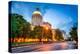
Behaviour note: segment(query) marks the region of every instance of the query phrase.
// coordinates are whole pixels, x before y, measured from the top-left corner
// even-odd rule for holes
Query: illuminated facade
[[[52,29],[52,39],[53,41],[57,41],[55,37],[56,35],[56,29]]]
[[[51,24],[48,22],[43,22],[42,26],[44,26],[48,28],[49,29],[51,29]]]

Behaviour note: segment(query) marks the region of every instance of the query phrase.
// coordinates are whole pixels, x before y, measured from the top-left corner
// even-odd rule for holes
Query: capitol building
[[[58,41],[55,39],[56,33],[56,29],[52,28],[52,25],[48,22],[44,22],[42,15],[39,8],[35,8],[37,9],[32,13],[32,17],[31,20],[32,18],[31,22],[31,26],[32,30],[33,30],[35,26],[43,26],[41,27],[45,26],[45,28],[50,29],[51,29],[52,33],[52,41]]]
[[[35,8],[37,9],[32,13],[32,20],[31,21],[32,29],[36,26],[45,26],[49,28],[50,30],[51,28],[51,24],[48,22],[44,22],[42,15],[39,8]]]

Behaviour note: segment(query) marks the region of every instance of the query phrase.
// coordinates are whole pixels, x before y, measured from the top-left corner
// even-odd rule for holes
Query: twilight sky
[[[52,26],[52,28],[58,28],[62,30],[66,31],[66,33],[68,33],[73,25],[79,23],[77,22],[78,18],[78,12],[77,14],[78,10],[77,11],[78,7],[77,5],[69,5],[59,4],[55,4],[43,3],[39,3],[25,2],[19,2],[15,1],[13,2],[12,2],[10,6],[11,8],[10,13],[16,13],[22,15],[24,18],[25,19],[29,22],[31,22],[32,14],[36,9],[37,7],[40,8],[40,12],[41,12],[43,17],[43,21],[49,22]]]

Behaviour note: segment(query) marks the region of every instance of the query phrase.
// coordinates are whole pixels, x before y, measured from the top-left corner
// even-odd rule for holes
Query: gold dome
[[[36,14],[40,14],[40,15],[42,14],[38,11],[34,11],[33,14],[33,15]]]

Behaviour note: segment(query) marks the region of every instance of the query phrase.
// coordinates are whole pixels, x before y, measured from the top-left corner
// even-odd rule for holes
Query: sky
[[[69,33],[71,29],[73,26],[74,25],[76,24],[77,27],[78,23],[77,25],[78,21],[78,6],[77,5],[73,5],[65,4],[67,5],[63,4],[57,4],[43,3],[38,3],[28,2],[24,2],[14,1],[13,3],[12,1],[9,8],[12,8],[8,10],[10,10],[10,13],[14,13],[22,15],[24,19],[28,21],[29,22],[31,22],[32,14],[36,9],[38,7],[39,8],[41,13],[42,13],[43,21],[48,22],[51,24],[53,29],[60,28],[58,29],[63,30],[67,33]]]

